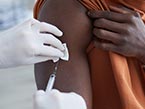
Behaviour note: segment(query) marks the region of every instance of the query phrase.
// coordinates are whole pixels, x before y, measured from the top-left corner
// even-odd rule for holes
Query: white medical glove
[[[63,33],[56,27],[50,24],[44,23],[45,22],[40,22],[34,19],[30,19],[32,20],[25,21],[24,23],[20,24],[15,27],[1,33],[0,36],[0,68],[14,67],[22,65],[32,64],[49,60],[59,60],[57,59],[64,56],[64,52],[63,52],[65,49],[61,41],[54,37],[54,35],[57,36],[62,36]]]
[[[72,92],[70,93],[63,93],[57,90],[53,89],[53,90],[45,92],[43,90],[37,91],[34,97],[34,109],[87,109],[86,104],[84,100],[81,96],[77,94]]]

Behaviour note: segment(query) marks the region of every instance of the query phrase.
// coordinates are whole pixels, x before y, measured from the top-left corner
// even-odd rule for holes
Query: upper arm
[[[72,91],[77,93],[84,97],[87,103],[88,107],[88,109],[91,109],[92,98],[91,97],[91,90],[90,75],[87,58],[86,54],[86,50],[89,43],[91,39],[91,26],[90,21],[86,15],[86,9],[82,6],[75,0],[46,0],[45,4],[42,7],[37,18],[41,21],[47,22],[55,25],[59,27],[64,33],[63,38],[62,36],[61,41],[66,42],[69,49],[70,58],[69,62],[61,61],[59,63],[57,74],[56,82],[54,87],[64,92],[68,92]],[[49,76],[53,71],[54,70],[54,66],[55,64],[50,61],[42,63],[40,63],[35,65],[35,72],[36,82],[39,90],[40,89],[45,89]]]

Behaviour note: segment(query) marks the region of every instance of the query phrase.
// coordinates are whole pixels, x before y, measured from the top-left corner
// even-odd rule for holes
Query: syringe
[[[51,91],[54,85],[55,80],[58,67],[58,63],[57,63],[52,74],[50,75],[46,89],[46,93],[48,91]]]

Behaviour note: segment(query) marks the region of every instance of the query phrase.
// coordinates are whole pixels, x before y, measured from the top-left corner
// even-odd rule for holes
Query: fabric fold
[[[143,73],[139,64],[139,62],[137,62],[137,59],[129,58],[123,56],[110,52],[109,51],[109,56],[111,63],[110,63],[112,66],[112,72],[114,76],[117,87],[120,97],[120,101],[122,105],[123,109],[144,109],[145,107],[145,101],[143,85],[144,85],[144,80],[141,80],[141,76],[143,77],[142,73]],[[132,9],[140,13],[143,19],[144,15],[145,1],[143,0],[138,0],[138,2],[131,0],[126,1],[124,0],[105,0],[107,1],[101,0],[93,0],[95,2],[93,2],[90,0],[79,0],[80,2],[90,10],[108,10],[109,12],[109,5],[112,4],[118,6],[116,5],[120,5],[120,4]],[[94,8],[95,5],[99,3],[99,5],[101,1],[102,5],[99,9],[97,6]],[[94,57],[91,57],[91,55],[89,56],[90,61],[92,58],[94,61]],[[96,69],[92,69],[94,72],[98,70]],[[104,7],[106,6],[107,4],[108,8]],[[91,51],[90,51],[91,53],[94,49]],[[102,107],[98,108],[101,109],[101,108]],[[104,73],[106,72],[101,72]],[[92,3],[94,4],[90,4]],[[104,5],[105,3],[106,5]],[[93,7],[91,6],[93,5]],[[91,46],[93,46],[92,44]],[[97,57],[97,54],[96,55]],[[95,64],[94,65],[95,67]]]
[[[133,58],[128,58],[112,52],[107,52],[94,47],[93,41],[92,41],[89,46],[87,50],[88,59],[90,67],[93,92],[93,109],[145,109],[145,79],[145,75],[140,63],[137,59]],[[142,17],[142,20],[145,21],[145,1],[143,0],[77,0],[89,10],[103,10],[101,11],[108,10],[109,12],[109,5],[123,5],[140,13]],[[37,18],[39,11],[43,4],[44,0],[38,0],[36,5],[35,7],[34,14],[35,18]]]

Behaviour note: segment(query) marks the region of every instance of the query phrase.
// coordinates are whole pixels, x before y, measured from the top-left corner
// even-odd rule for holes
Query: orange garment
[[[39,11],[41,7],[45,1],[46,0],[37,0],[37,1],[34,8],[34,18],[38,19],[37,18],[39,13]]]
[[[144,96],[145,90],[145,82],[144,73],[138,60],[134,58],[129,58],[110,52],[106,52],[102,50],[98,49],[94,47],[93,43],[91,43],[88,48],[87,51],[89,61],[90,65],[92,82],[93,90],[93,109],[145,109],[145,94]],[[144,16],[145,8],[145,1],[143,0],[79,0],[80,2],[90,10],[109,10],[109,5],[114,4],[112,5],[116,5],[120,4],[139,12],[142,16],[143,20],[145,20]],[[37,15],[42,4],[44,0],[38,0],[38,1],[35,8],[35,18],[37,18]]]

